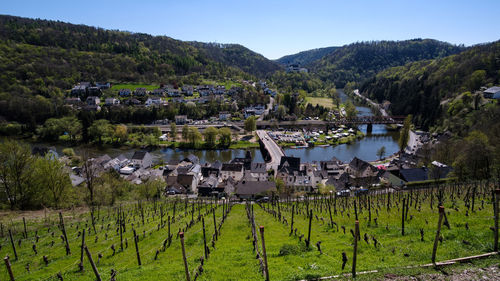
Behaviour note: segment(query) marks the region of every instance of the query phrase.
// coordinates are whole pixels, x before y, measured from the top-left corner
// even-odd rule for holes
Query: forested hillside
[[[214,79],[223,79],[227,77],[263,77],[280,68],[277,64],[239,45],[227,45],[223,48],[201,43],[197,44],[175,40],[165,36],[153,36],[146,34],[117,31],[53,21],[31,19],[9,16],[0,16],[0,43],[2,62],[0,66],[2,74],[0,81],[3,91],[12,92],[8,85],[24,86],[29,90],[34,89],[38,91],[41,86],[66,89],[81,80],[100,81],[110,81],[159,82],[177,79],[186,79],[195,80],[199,77]]]
[[[480,93],[474,93],[482,86],[490,86],[499,84],[500,72],[500,40],[493,43],[475,46],[461,53],[444,58],[411,63],[398,67],[391,68],[381,72],[361,86],[361,92],[378,101],[388,100],[392,103],[391,108],[392,113],[396,115],[414,114],[414,123],[426,129],[440,121],[440,117],[451,118],[461,112],[465,112],[469,110],[479,109],[482,100]],[[465,120],[456,120],[456,124],[466,125]],[[453,100],[462,94],[460,101]],[[469,127],[476,123],[471,121]]]
[[[444,57],[464,50],[464,48],[447,43],[429,39],[413,39],[415,40],[397,41],[379,41],[355,43],[344,46],[325,56],[321,59],[314,62],[309,66],[310,70],[318,75],[324,81],[332,82],[338,87],[343,87],[348,82],[359,82],[376,74],[380,71],[390,67],[402,65],[415,61]]]
[[[340,47],[327,47],[323,48],[319,48],[300,52],[295,54],[284,56],[275,61],[285,66],[291,64],[298,64],[302,66],[306,66],[315,61],[322,58],[326,55],[331,53]]]

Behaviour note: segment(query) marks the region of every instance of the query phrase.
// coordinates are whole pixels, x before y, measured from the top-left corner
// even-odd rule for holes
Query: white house
[[[105,101],[105,105],[111,106],[109,105],[118,105],[120,104],[120,100],[119,100],[115,98],[106,98]]]
[[[232,178],[233,180],[240,181],[243,177],[244,173],[243,164],[239,163],[225,163],[222,165],[221,172],[221,176],[223,180],[227,180],[228,178]]]
[[[163,99],[160,97],[151,97],[147,99],[145,103],[146,106],[159,105],[161,105],[165,103]]]
[[[134,165],[135,166],[141,168],[148,168],[152,166],[152,157],[148,152],[142,151],[136,151],[132,157],[131,161]]]
[[[483,92],[485,98],[498,99],[500,99],[500,87],[498,86],[493,87],[489,88]]]

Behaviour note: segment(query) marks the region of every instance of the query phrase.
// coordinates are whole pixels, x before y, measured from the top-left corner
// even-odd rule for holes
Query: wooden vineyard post
[[[99,273],[97,268],[93,260],[90,252],[87,247],[88,246],[84,246],[85,251],[90,263],[95,275],[97,280],[99,281],[103,281],[102,280]]]
[[[137,237],[135,229],[133,229],[134,240],[136,252],[138,263],[139,266],[141,266],[141,262],[139,250],[138,245],[138,237]]]
[[[437,230],[434,242],[432,256],[432,263],[435,264],[435,259],[437,250],[438,242],[440,234],[441,226],[444,214],[444,208],[443,206],[439,206],[439,217]]]
[[[11,265],[9,259],[9,258],[7,255],[4,259],[5,264],[7,268],[8,273],[11,281],[14,281],[15,280],[12,270]]]
[[[202,217],[202,221],[203,233],[204,247],[204,249],[205,261],[208,257],[207,246],[206,241],[206,237],[205,226],[204,217]]]
[[[80,271],[84,272],[84,263],[83,265],[84,255],[85,239],[85,230],[83,227],[82,232],[82,240],[81,247],[80,264]]]
[[[65,242],[66,251],[66,255],[70,255],[71,254],[71,250],[70,249],[69,244],[66,233],[64,221],[63,217],[61,212],[59,212],[60,219],[61,225],[61,230],[62,230]]]
[[[494,237],[494,251],[498,251],[498,244],[499,234],[498,236],[499,228],[499,219],[498,215],[499,209],[500,189],[497,189],[493,192],[495,193],[494,208],[494,232],[495,230]]]
[[[121,251],[125,250],[123,248],[123,219],[120,214],[119,217],[119,222],[120,238],[120,247]]]
[[[311,226],[313,214],[312,213],[312,208],[309,213],[309,222],[308,233],[308,237],[306,243],[306,247],[309,248],[310,242],[311,230]]]
[[[170,247],[171,241],[171,227],[170,229],[171,218],[172,217],[168,216],[168,242],[169,240],[168,244]]]
[[[218,239],[217,229],[216,220],[215,213],[215,209],[213,209],[213,220],[214,224],[215,238],[216,242]]]
[[[328,203],[328,208],[330,221],[330,225],[333,229],[333,221],[331,209],[332,195],[333,191],[330,191],[330,201]]]
[[[269,274],[267,258],[265,243],[264,236],[264,226],[260,226],[260,230],[262,245],[262,252],[264,260],[264,262],[265,268],[264,266],[265,271],[265,275],[266,281],[269,281]]]
[[[402,236],[404,236],[404,228],[405,212],[405,208],[406,198],[403,198],[402,213],[402,217],[401,221],[402,227]]]
[[[184,240],[184,232],[180,232],[179,234],[181,242],[182,252],[184,265],[185,269],[186,279],[188,281],[190,281],[190,276],[188,266],[185,249]]]
[[[352,273],[352,277],[355,278],[356,276],[356,267],[357,253],[357,249],[359,233],[359,222],[357,219],[355,222],[355,228],[354,247],[353,256]]]
[[[24,235],[23,235],[25,239],[28,238],[27,232],[26,223],[25,217],[23,217],[24,231]]]
[[[292,210],[291,219],[290,234],[291,236],[293,233],[293,229],[294,219],[294,215],[295,205],[292,205]]]
[[[14,254],[16,262],[18,259],[17,252],[16,250],[15,243],[14,243],[11,230],[9,228],[8,232],[9,230],[9,235],[10,239]]]

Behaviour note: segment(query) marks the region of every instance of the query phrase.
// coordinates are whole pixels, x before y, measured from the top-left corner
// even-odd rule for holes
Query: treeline
[[[391,110],[393,115],[402,115],[413,114],[414,118],[413,122],[418,126],[427,129],[439,122],[444,122],[447,118],[455,115],[462,110],[479,109],[479,105],[477,99],[481,100],[481,96],[474,92],[482,86],[491,86],[499,83],[500,75],[500,60],[500,41],[493,43],[475,46],[459,54],[440,59],[410,63],[403,66],[391,68],[384,71],[362,84],[360,90],[369,97],[380,102],[387,100],[391,102]],[[455,103],[441,102],[445,100],[452,101],[459,95],[469,92],[464,99],[465,103],[461,101],[461,105]],[[456,107],[448,112],[450,106]],[[475,98],[467,99],[472,94]],[[463,120],[455,120],[465,124]],[[469,127],[476,123],[469,123]]]
[[[361,42],[355,43],[341,47],[319,59],[308,66],[312,72],[318,74],[321,80],[330,82],[342,88],[348,82],[359,82],[372,76],[389,67],[403,65],[409,62],[444,57],[457,53],[465,49],[461,46],[457,46],[447,43],[429,39],[413,39],[415,40],[397,41],[383,41]]]

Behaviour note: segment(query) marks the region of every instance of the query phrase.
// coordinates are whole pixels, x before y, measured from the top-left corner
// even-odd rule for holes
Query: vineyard
[[[78,280],[265,280],[267,275],[269,280],[300,280],[365,271],[405,268],[427,264],[442,261],[497,251],[495,243],[498,239],[498,220],[494,211],[500,195],[495,198],[495,184],[491,182],[474,182],[466,184],[444,184],[418,189],[392,192],[380,191],[354,197],[310,196],[303,199],[282,198],[259,203],[231,202],[227,200],[171,198],[147,202],[124,203],[120,206],[95,208],[89,212],[69,210],[37,218],[12,217],[3,219],[0,226],[0,256],[6,257],[0,271],[0,280]]]

